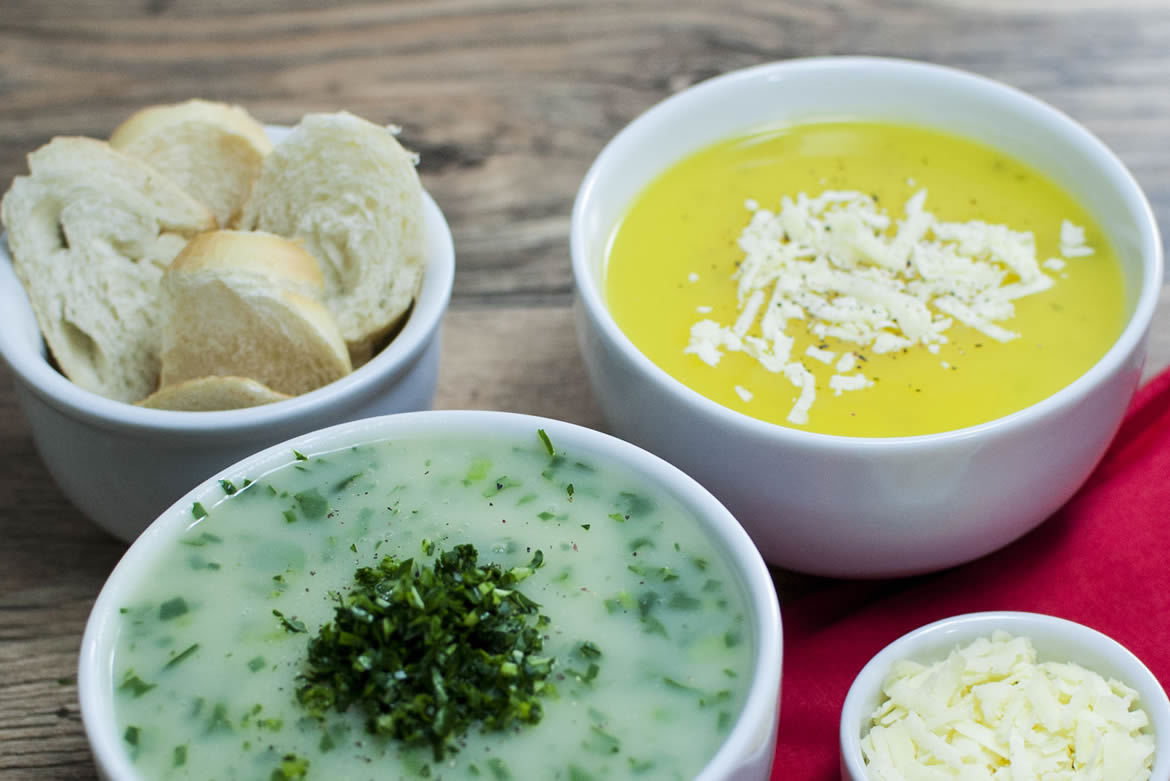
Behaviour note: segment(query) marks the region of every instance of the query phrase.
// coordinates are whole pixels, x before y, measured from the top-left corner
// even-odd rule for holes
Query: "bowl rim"
[[[864,700],[880,688],[893,662],[903,659],[914,659],[923,645],[947,634],[955,634],[951,647],[969,643],[978,637],[990,636],[996,630],[1006,631],[1015,636],[1031,637],[1039,628],[1048,636],[1056,635],[1067,638],[1079,648],[1090,647],[1097,655],[1108,656],[1125,674],[1121,681],[1129,687],[1157,693],[1152,703],[1143,695],[1140,703],[1151,719],[1150,731],[1155,741],[1155,756],[1150,780],[1170,777],[1170,713],[1170,700],[1158,679],[1135,654],[1115,639],[1087,625],[1053,615],[1023,611],[984,611],[950,616],[919,627],[892,641],[870,659],[858,673],[851,684],[842,706],[839,724],[839,744],[843,777],[859,780],[868,778],[856,726],[866,714],[862,710]],[[1162,732],[1154,732],[1153,724],[1163,724]]]
[[[729,511],[697,481],[659,457],[616,437],[572,423],[519,413],[479,410],[433,410],[393,414],[347,422],[297,436],[262,450],[223,469],[197,485],[158,516],[126,551],[103,585],[87,619],[78,660],[78,693],[84,730],[99,770],[112,779],[127,780],[141,777],[122,749],[113,718],[113,657],[118,601],[136,582],[137,573],[182,530],[194,525],[189,509],[196,500],[209,508],[226,499],[218,480],[260,475],[290,462],[292,448],[311,456],[364,442],[452,435],[457,437],[494,436],[517,442],[543,427],[559,451],[577,450],[634,472],[672,495],[697,518],[705,533],[716,545],[743,589],[755,654],[750,684],[736,722],[697,778],[706,781],[722,779],[741,761],[759,751],[762,739],[773,737],[778,708],[782,661],[782,628],[779,604],[769,571],[754,544]],[[770,735],[760,735],[761,724],[774,727]]]
[[[1034,418],[1042,418],[1081,402],[1093,389],[1122,367],[1128,356],[1142,345],[1158,302],[1164,266],[1162,242],[1153,211],[1142,189],[1124,163],[1096,136],[1061,110],[1019,89],[987,77],[952,67],[899,58],[863,56],[819,56],[771,62],[725,73],[689,87],[649,107],[612,137],[593,161],[576,194],[571,218],[570,237],[571,267],[577,297],[606,342],[614,347],[641,374],[679,402],[718,421],[725,429],[749,436],[838,451],[879,450],[895,447],[940,446],[977,437],[1003,434]],[[1142,248],[1140,284],[1127,324],[1107,352],[1085,372],[1054,393],[1026,407],[993,420],[953,430],[909,436],[871,437],[818,433],[768,422],[719,404],[687,386],[656,365],[623,333],[605,304],[603,293],[595,283],[585,241],[587,217],[598,197],[599,182],[609,176],[621,152],[643,145],[659,118],[746,82],[766,83],[806,75],[838,72],[875,78],[894,78],[944,81],[956,89],[982,94],[1032,123],[1060,132],[1114,183],[1135,218]]]
[[[107,428],[138,432],[148,435],[241,436],[290,423],[296,419],[343,400],[375,392],[387,379],[404,373],[416,362],[432,341],[447,308],[454,284],[455,254],[450,227],[434,198],[423,190],[423,221],[426,256],[422,284],[400,331],[389,344],[365,364],[341,378],[312,391],[270,404],[223,411],[181,411],[146,408],[110,399],[76,385],[49,364],[44,339],[40,336],[41,351],[31,350],[11,322],[26,314],[41,335],[26,294],[14,271],[5,233],[0,233],[0,282],[3,292],[26,308],[22,313],[11,307],[1,318],[5,321],[0,329],[0,355],[18,380],[49,404],[73,418]]]

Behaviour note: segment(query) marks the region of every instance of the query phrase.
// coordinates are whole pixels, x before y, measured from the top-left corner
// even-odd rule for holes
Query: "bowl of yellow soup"
[[[749,538],[726,509],[691,478],[644,450],[603,434],[554,420],[497,412],[438,411],[399,414],[342,424],[273,446],[207,479],[161,515],[130,548],[105,584],[87,623],[78,668],[82,717],[99,772],[109,779],[222,778],[327,779],[356,778],[768,778],[775,744],[781,669],[781,617],[768,570]]]
[[[772,564],[811,573],[852,577],[905,576],[959,564],[1004,546],[1046,519],[1082,484],[1105,450],[1137,385],[1162,274],[1162,246],[1148,203],[1130,173],[1102,143],[1063,113],[1008,86],[948,68],[889,59],[830,57],[768,64],[716,78],[676,94],[638,117],[605,147],[582,182],[573,211],[571,242],[578,336],[594,391],[614,432],[661,455],[699,480],[728,506]]]

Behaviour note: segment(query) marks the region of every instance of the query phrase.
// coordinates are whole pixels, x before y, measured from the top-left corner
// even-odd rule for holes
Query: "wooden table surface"
[[[430,0],[388,3],[305,0],[2,0],[0,11],[0,189],[26,169],[24,156],[57,133],[105,137],[127,114],[141,106],[199,96],[242,103],[264,122],[293,123],[306,111],[347,109],[375,121],[402,125],[404,144],[421,153],[421,176],[453,226],[458,259],[454,295],[446,322],[437,408],[499,408],[534,413],[605,428],[584,376],[570,318],[571,285],[567,241],[572,200],[590,161],[617,130],[661,98],[711,75],[763,62],[800,56],[851,53],[909,57],[968,69],[1027,90],[1079,119],[1116,151],[1142,184],[1164,226],[1170,213],[1170,0],[736,0],[721,3],[698,0]],[[64,499],[41,464],[15,400],[7,367],[0,370],[0,779],[95,778],[78,711],[74,671],[84,622],[99,589],[126,546],[93,527]],[[1165,290],[1152,335],[1148,374],[1170,364],[1170,297]],[[781,599],[823,585],[823,581],[776,572]]]

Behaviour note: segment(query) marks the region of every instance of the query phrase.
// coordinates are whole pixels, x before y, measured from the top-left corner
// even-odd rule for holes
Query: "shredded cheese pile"
[[[1039,663],[1030,640],[999,632],[953,651],[946,660],[927,666],[910,661],[897,662],[883,687],[886,698],[871,716],[871,728],[861,741],[871,781],[1145,781],[1150,777],[1155,749],[1147,714],[1137,705],[1138,694],[1127,686],[1072,663]]]
[[[922,345],[935,354],[948,340],[944,332],[957,320],[1002,343],[1020,336],[999,323],[1014,317],[1013,300],[1048,289],[1055,283],[1037,260],[1033,234],[979,221],[943,222],[925,209],[926,190],[919,190],[905,205],[905,216],[896,225],[871,196],[857,191],[827,191],[812,199],[801,192],[795,199],[785,196],[777,213],[749,200],[745,205],[753,216],[737,241],[745,256],[736,273],[739,316],[731,326],[707,318],[694,323],[686,351],[715,367],[725,351],[745,352],[771,372],[784,375],[796,388],[799,395],[787,418],[792,424],[805,424],[816,395],[816,379],[802,358],[792,356],[794,339],[787,329],[798,321],[816,338],[834,337],[880,354]],[[835,394],[871,387],[873,382],[854,367],[852,352],[846,352],[836,366],[828,385]],[[1091,255],[1083,230],[1065,220],[1061,232],[1061,252],[1066,258]],[[804,357],[832,366],[837,354],[814,345]],[[1051,258],[1042,265],[1054,272],[1065,268],[1062,258]]]

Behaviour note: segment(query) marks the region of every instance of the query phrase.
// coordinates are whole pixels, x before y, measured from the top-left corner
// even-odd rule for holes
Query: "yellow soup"
[[[987,146],[925,128],[861,122],[833,122],[789,126],[723,141],[675,164],[644,189],[615,230],[606,264],[605,289],[609,309],[630,340],[660,368],[696,391],[725,406],[766,421],[820,433],[872,437],[921,435],[971,426],[1012,413],[1045,398],[1078,377],[1102,357],[1124,327],[1124,291],[1120,265],[1102,230],[1079,204],[1047,177]],[[890,218],[887,234],[893,238],[905,220],[908,200],[925,189],[927,210],[940,222],[959,224],[977,220],[1034,236],[1035,262],[1052,282],[1049,288],[1011,301],[1015,315],[978,331],[955,319],[937,344],[885,350],[807,331],[811,319],[789,320],[786,332],[793,337],[790,362],[799,362],[815,379],[815,398],[803,423],[791,420],[800,389],[785,373],[742,351],[724,351],[714,366],[687,350],[693,325],[702,320],[733,325],[744,309],[736,272],[746,257],[738,242],[756,208],[779,211],[782,199],[844,190],[860,192]],[[861,375],[869,387],[834,393],[833,375]],[[1068,223],[1084,229],[1082,249],[1069,248]],[[1002,341],[987,335],[996,325],[1017,336]],[[1016,272],[1004,267],[1003,285],[1020,282]],[[947,316],[932,309],[936,321]]]

